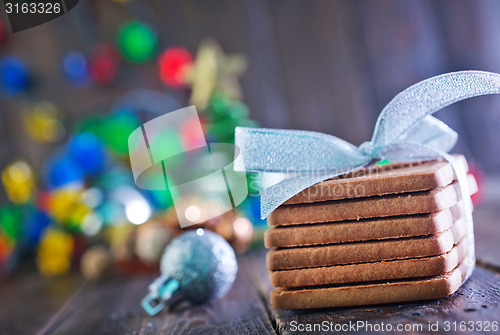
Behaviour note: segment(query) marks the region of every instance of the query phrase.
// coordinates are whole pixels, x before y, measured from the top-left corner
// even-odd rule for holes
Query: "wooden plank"
[[[14,273],[8,276],[5,281],[1,282],[0,289],[0,334],[34,334],[48,322],[66,302],[82,285],[83,281],[80,276],[75,274],[59,278],[49,279],[44,279],[31,268],[27,270],[20,268]]]
[[[453,322],[484,321],[497,321],[500,314],[500,274],[478,266],[472,276],[454,295],[446,298],[430,301],[373,306],[357,308],[343,308],[293,311],[279,310],[269,306],[273,321],[278,332],[285,334],[293,333],[292,321],[302,324],[320,324],[324,322],[335,324],[355,323],[359,321],[366,321],[371,324],[392,324],[395,328],[397,324],[422,325],[424,331],[428,332],[429,322],[434,323],[438,322],[440,326],[440,332],[444,333],[445,321]],[[267,270],[265,266],[264,253],[256,254],[252,261],[254,276],[261,278],[261,284],[259,288],[269,302],[269,292],[272,288],[267,277]],[[372,331],[371,333],[377,333],[382,334],[395,332]],[[475,333],[458,329],[457,333]],[[357,333],[348,331],[343,333]]]
[[[366,66],[362,44],[350,42],[359,40],[361,31],[359,25],[352,24],[358,20],[354,2],[344,1],[307,1],[281,2],[269,2],[274,21],[274,29],[276,33],[276,41],[286,80],[285,84],[290,101],[292,126],[296,128],[330,133],[354,143],[358,144],[369,139],[375,118],[366,112],[371,106],[371,91],[367,88],[363,68]]]
[[[235,284],[226,297],[198,306],[191,306],[187,304],[182,304],[169,313],[165,311],[154,317],[148,316],[142,309],[139,302],[147,292],[147,287],[155,276],[115,277],[105,282],[87,285],[69,305],[60,313],[60,317],[43,333],[60,334],[87,334],[91,333],[120,334],[134,334],[138,333],[159,334],[213,333],[226,334],[246,333],[250,334],[271,334],[275,333],[267,312],[266,305],[257,289],[253,286],[249,279],[248,269],[240,258],[240,269]]]
[[[252,46],[251,53],[256,57],[249,59],[256,63],[250,64],[250,74],[257,75],[260,81],[258,86],[260,90],[257,98],[261,100],[263,109],[260,113],[263,117],[261,119],[263,126],[267,127],[282,128],[289,128],[292,124],[290,113],[289,99],[285,91],[285,78],[281,64],[281,59],[278,52],[276,31],[273,29],[274,19],[270,10],[269,2],[265,0],[246,0],[246,6],[248,10],[248,18],[250,23],[251,39]]]
[[[243,101],[248,105],[252,118],[267,126],[282,127],[286,126],[288,109],[286,98],[283,93],[282,81],[282,74],[279,68],[273,65],[280,63],[276,55],[271,32],[266,31],[264,37],[259,29],[263,25],[271,25],[267,20],[272,19],[265,15],[266,5],[259,1],[255,2],[233,1],[226,0],[214,2],[208,2],[200,0],[189,0],[181,2],[162,2],[155,4],[161,17],[165,18],[162,22],[162,31],[166,31],[167,41],[172,45],[184,45],[194,52],[202,40],[209,37],[215,38],[227,54],[235,53],[244,54],[248,61],[248,69],[241,79],[242,90],[244,95]]]

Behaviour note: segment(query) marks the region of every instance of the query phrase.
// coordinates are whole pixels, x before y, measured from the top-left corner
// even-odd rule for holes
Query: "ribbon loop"
[[[377,121],[372,139],[373,145],[381,147],[399,140],[410,129],[428,115],[456,102],[477,96],[489,94],[500,94],[500,74],[481,71],[462,71],[444,74],[427,79],[411,86],[394,97],[385,107],[382,111]]]

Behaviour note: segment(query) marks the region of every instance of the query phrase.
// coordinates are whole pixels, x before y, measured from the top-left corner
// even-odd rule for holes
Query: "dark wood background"
[[[124,5],[108,0],[82,0],[70,14],[42,26],[9,36],[6,44],[0,47],[0,56],[15,55],[25,60],[35,76],[35,86],[31,93],[15,99],[0,98],[0,168],[15,157],[26,157],[37,167],[55,147],[32,142],[22,131],[22,115],[31,104],[44,100],[54,101],[64,114],[68,129],[84,115],[93,112],[108,112],[113,101],[133,88],[149,88],[167,91],[158,78],[155,64],[125,67],[117,85],[104,88],[75,88],[68,85],[61,74],[60,63],[64,53],[74,48],[89,54],[98,42],[114,43],[117,29],[122,22],[135,18],[152,23],[159,32],[162,46],[182,45],[194,52],[202,38],[214,36],[228,53],[244,53],[248,59],[249,68],[241,83],[252,117],[267,127],[306,129],[330,133],[357,144],[369,139],[378,114],[393,96],[411,84],[437,74],[464,69],[477,69],[500,72],[500,0],[421,0],[339,1],[317,0],[243,0],[133,1]],[[289,333],[290,320],[305,322],[364,320],[426,324],[430,321],[496,320],[499,314],[500,286],[498,251],[498,205],[500,179],[492,177],[485,186],[483,203],[475,214],[478,266],[472,277],[459,292],[449,298],[429,302],[310,312],[286,312],[273,309],[267,300],[270,287],[265,268],[263,250],[240,257],[240,270],[236,284],[227,297],[193,309],[183,309],[155,318],[147,317],[138,304],[154,275],[131,277],[116,276],[100,284],[85,283],[77,273],[52,281],[43,281],[35,272],[19,269],[0,286],[0,333],[15,334],[44,333],[103,333],[110,334],[183,333],[190,328],[208,333]],[[498,174],[500,158],[497,154],[500,137],[500,97],[488,96],[465,101],[445,109],[437,114],[461,135],[456,151],[464,153],[491,175]],[[186,98],[187,92],[169,91],[181,100]]]
[[[246,102],[250,107],[252,117],[266,127],[306,129],[330,133],[357,144],[370,139],[377,115],[393,96],[411,84],[437,74],[464,69],[477,69],[500,72],[500,2],[493,0],[468,1],[464,0],[403,0],[359,1],[298,0],[288,1],[245,0],[132,1],[124,5],[108,0],[82,0],[80,4],[67,15],[44,25],[8,36],[8,43],[1,48],[1,55],[17,55],[27,62],[35,77],[35,88],[29,95],[13,99],[2,98],[0,113],[0,162],[3,166],[8,160],[18,156],[25,156],[37,166],[53,148],[46,145],[34,144],[20,131],[22,114],[29,105],[40,100],[54,101],[66,115],[66,123],[71,125],[83,114],[91,112],[108,112],[112,102],[130,89],[140,87],[167,90],[158,79],[155,64],[125,67],[118,84],[108,88],[73,88],[66,83],[60,70],[62,54],[74,48],[90,54],[93,46],[100,42],[114,43],[117,29],[126,20],[135,18],[149,22],[158,30],[162,47],[182,45],[194,51],[204,37],[215,37],[227,53],[244,53],[248,58],[249,70],[241,80]],[[476,162],[489,173],[495,174],[500,166],[497,143],[500,139],[500,97],[488,96],[465,101],[445,109],[437,115],[460,133],[459,143],[455,150],[466,154],[469,160]],[[182,101],[188,93],[176,90],[173,94]]]

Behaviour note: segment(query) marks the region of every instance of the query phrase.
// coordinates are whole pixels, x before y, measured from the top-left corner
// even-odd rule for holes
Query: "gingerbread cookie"
[[[452,184],[427,191],[390,195],[340,200],[283,206],[278,207],[275,211],[270,214],[268,218],[268,224],[274,226],[294,225],[308,223],[331,222],[349,220],[357,220],[367,218],[395,216],[437,212],[452,206],[458,201],[460,190],[457,182],[455,180]]]
[[[440,255],[427,257],[398,260],[332,266],[326,267],[309,268],[288,270],[270,271],[270,280],[272,285],[276,287],[299,287],[366,282],[411,278],[428,277],[440,275],[453,270],[458,264],[462,262],[467,253],[467,242],[463,239],[448,252]]]
[[[284,205],[291,204],[308,203],[352,198],[367,197],[377,195],[383,195],[423,191],[441,187],[450,184],[455,178],[453,168],[449,162],[442,160],[436,160],[432,161],[404,163],[393,163],[362,168],[342,176],[323,181],[308,188],[286,201]],[[467,162],[463,156],[458,155],[454,157],[458,163],[468,170]]]
[[[443,209],[442,211],[425,214],[366,219],[353,221],[346,221],[329,223],[283,226],[266,230],[264,237],[264,243],[267,248],[280,247],[290,247],[316,245],[347,242],[398,238],[436,234],[444,231],[448,229],[452,226],[453,222],[463,217],[463,203],[460,201],[450,208]]]
[[[275,308],[284,309],[304,309],[369,305],[424,300],[433,299],[445,297],[454,293],[460,287],[465,277],[468,263],[464,260],[460,265],[453,270],[443,275],[418,279],[399,280],[380,283],[372,283],[348,285],[335,285],[323,287],[317,287],[297,289],[291,288],[277,288],[271,292],[271,303]]]
[[[451,250],[454,244],[461,240],[466,234],[465,221],[461,218],[449,229],[441,233],[434,235],[408,238],[385,240],[331,244],[319,246],[288,248],[275,248],[270,250],[267,254],[267,266],[269,270],[275,270],[296,269],[327,266],[346,264],[361,263],[399,259],[407,259],[411,258],[433,256],[445,253]]]

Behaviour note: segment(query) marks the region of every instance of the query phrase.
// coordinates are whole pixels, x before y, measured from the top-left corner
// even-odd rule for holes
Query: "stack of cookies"
[[[464,208],[459,188],[452,166],[447,161],[436,160],[409,164],[395,163],[377,165],[361,169],[343,176],[321,182],[296,195],[274,211],[267,220],[271,228],[265,233],[265,246],[272,249],[267,253],[267,264],[272,285],[278,287],[271,292],[271,302],[274,307],[284,309],[299,309],[354,306],[429,299],[443,297],[454,293],[462,283],[466,272],[467,243]],[[467,164],[463,156],[455,156],[456,160],[466,168]],[[471,193],[476,189],[474,179],[470,177]]]

